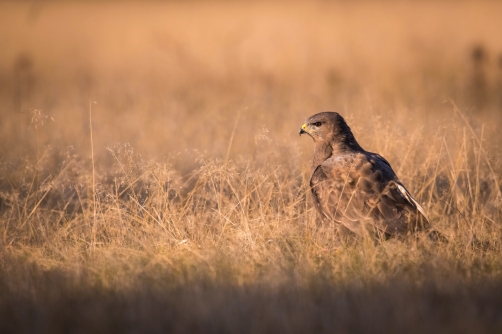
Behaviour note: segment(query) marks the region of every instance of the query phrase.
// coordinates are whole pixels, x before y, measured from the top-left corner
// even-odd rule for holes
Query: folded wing
[[[329,158],[314,170],[311,179],[311,185],[314,202],[316,208],[323,219],[334,221],[344,226],[358,235],[369,226],[377,230],[391,235],[404,234],[410,231],[425,229],[429,226],[424,210],[416,201],[398,179],[388,162],[378,154],[358,152]]]

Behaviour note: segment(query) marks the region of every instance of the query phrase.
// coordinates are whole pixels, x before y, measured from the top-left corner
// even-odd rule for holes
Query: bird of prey
[[[403,235],[420,230],[428,230],[430,226],[424,210],[400,181],[387,160],[378,154],[366,151],[357,142],[351,130],[341,115],[335,112],[321,112],[308,118],[301,128],[300,135],[307,134],[314,140],[314,155],[310,180],[310,185],[314,205],[320,217],[324,221],[334,222],[342,233],[348,230],[358,235],[369,235],[387,237]]]

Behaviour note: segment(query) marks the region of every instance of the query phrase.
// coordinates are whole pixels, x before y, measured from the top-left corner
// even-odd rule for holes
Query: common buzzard
[[[429,229],[429,223],[424,210],[400,181],[387,160],[378,154],[366,151],[358,144],[351,130],[342,116],[335,112],[322,112],[309,117],[300,129],[300,135],[307,134],[314,140],[314,155],[310,183],[314,205],[322,220],[333,222],[342,230],[347,229],[358,235],[369,233],[386,237],[406,234],[410,232]]]

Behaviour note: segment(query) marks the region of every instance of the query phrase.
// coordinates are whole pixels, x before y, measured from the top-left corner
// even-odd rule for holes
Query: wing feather
[[[361,226],[371,225],[378,230],[391,234],[402,234],[414,228],[428,226],[427,218],[423,209],[400,182],[388,162],[380,156],[375,154],[358,152],[341,156],[331,157],[315,168],[311,178],[311,186],[315,206],[321,218],[334,221],[344,226],[355,233],[360,233]],[[417,215],[423,216],[423,219]]]

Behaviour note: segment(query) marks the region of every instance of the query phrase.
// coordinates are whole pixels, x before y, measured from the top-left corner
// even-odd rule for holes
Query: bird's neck
[[[333,149],[331,145],[327,142],[323,141],[319,142],[316,142],[314,148],[314,156],[312,164],[312,168],[314,169],[321,164],[327,159],[331,157],[333,154]]]
[[[360,152],[364,152],[364,151],[354,138],[347,140],[329,141],[331,142],[323,141],[319,141],[315,143],[314,151],[314,155],[312,167],[316,168],[326,160],[333,156],[337,156],[346,154],[351,153]]]

